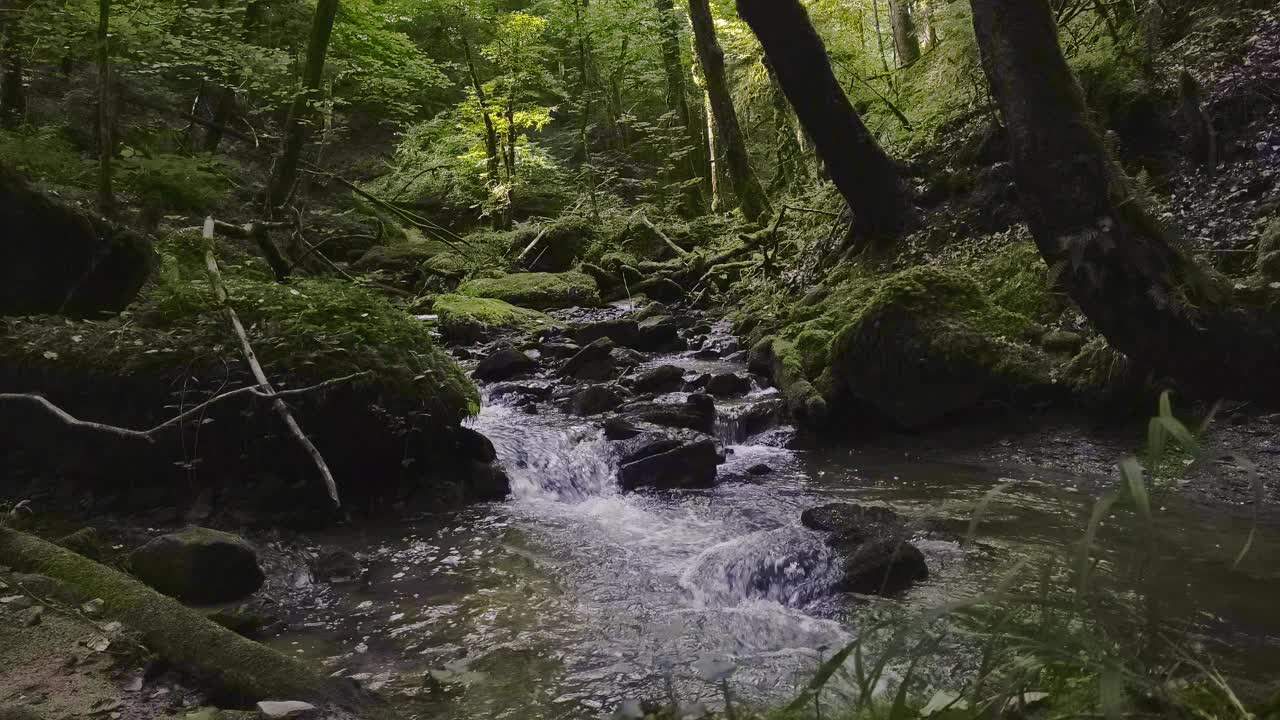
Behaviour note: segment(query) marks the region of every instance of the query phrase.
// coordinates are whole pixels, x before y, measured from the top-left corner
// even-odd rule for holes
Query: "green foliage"
[[[80,189],[92,189],[95,181],[95,166],[76,151],[67,140],[60,129],[52,127],[11,132],[0,130],[0,164],[13,168],[27,176],[55,187],[64,187]]]
[[[215,159],[208,157],[188,157],[170,154],[139,156],[129,150],[120,164],[121,186],[136,195],[144,206],[157,207],[172,211],[196,214],[207,212],[218,204],[229,189],[229,184],[223,177],[221,164]]]
[[[1048,270],[1035,245],[1029,241],[1023,240],[1007,245],[975,268],[973,276],[985,289],[990,299],[996,306],[1046,325],[1052,323],[1061,312],[1063,302],[1049,288]]]

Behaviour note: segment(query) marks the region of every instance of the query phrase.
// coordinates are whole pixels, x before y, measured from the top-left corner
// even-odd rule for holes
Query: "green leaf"
[[[1122,460],[1118,465],[1123,481],[1140,513],[1146,522],[1151,523],[1152,515],[1150,500],[1143,476],[1143,469],[1135,457],[1129,457]]]
[[[1089,562],[1092,548],[1094,544],[1099,526],[1118,498],[1117,493],[1107,493],[1098,499],[1094,506],[1084,535],[1080,543],[1080,547],[1077,556],[1077,569],[1078,589],[1082,594],[1087,591],[1090,566]]]
[[[970,521],[966,534],[960,544],[965,545],[972,543],[976,536],[978,526],[997,496],[1010,487],[1016,484],[1016,481],[1011,480],[999,484],[985,493],[979,502]]]

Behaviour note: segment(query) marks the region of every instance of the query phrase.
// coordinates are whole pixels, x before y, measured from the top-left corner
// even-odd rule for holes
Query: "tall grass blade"
[[[1118,465],[1122,478],[1135,504],[1144,520],[1149,523],[1153,520],[1149,495],[1143,477],[1143,469],[1135,457],[1128,457],[1121,461]]]
[[[974,541],[979,526],[996,497],[1015,484],[1017,482],[1011,480],[999,484],[989,490],[984,494],[976,507],[961,545],[969,545]]]
[[[1121,674],[1117,669],[1109,668],[1103,671],[1098,680],[1100,705],[1103,715],[1109,720],[1121,720],[1124,713],[1124,682]]]
[[[1164,454],[1166,448],[1167,432],[1159,417],[1150,419],[1148,426],[1147,448],[1148,452],[1148,463],[1153,469],[1157,468]]]
[[[1197,454],[1199,451],[1199,442],[1181,421],[1173,417],[1162,416],[1156,419],[1163,427],[1166,432],[1176,440],[1181,445],[1183,449],[1192,454]]]
[[[1080,547],[1077,557],[1077,576],[1079,593],[1083,594],[1087,591],[1090,571],[1090,556],[1100,524],[1110,511],[1119,496],[1113,492],[1102,495],[1094,505],[1085,533],[1080,543]]]
[[[1159,417],[1173,417],[1171,398],[1171,393],[1167,389],[1161,393],[1159,400]]]

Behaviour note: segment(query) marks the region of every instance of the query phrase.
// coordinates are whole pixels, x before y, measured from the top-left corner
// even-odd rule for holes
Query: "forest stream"
[[[812,443],[785,424],[747,437],[735,418],[778,391],[756,387],[745,397],[717,403],[717,433],[728,454],[715,489],[625,494],[616,486],[616,462],[598,426],[549,408],[531,415],[489,389],[474,428],[491,438],[513,482],[511,500],[379,526],[339,529],[312,538],[322,546],[354,552],[370,569],[366,585],[313,583],[306,569],[284,579],[291,626],[272,645],[382,690],[421,717],[606,718],[628,699],[675,697],[721,706],[720,692],[706,674],[731,666],[734,699],[756,704],[785,701],[808,679],[820,661],[884,617],[901,617],[987,591],[1020,558],[1062,554],[1076,545],[1100,480],[1005,463],[921,458],[915,453]],[[1280,668],[1280,622],[1270,610],[1277,598],[1274,583],[1232,571],[1223,561],[1245,542],[1250,523],[1224,510],[1207,513],[1169,497],[1164,516],[1179,531],[1167,546],[1170,571],[1159,593],[1191,626],[1199,642],[1212,644],[1238,677],[1264,679]],[[831,592],[839,570],[821,536],[799,524],[803,510],[836,501],[886,506],[912,519],[913,540],[926,556],[930,577],[893,600]],[[970,643],[948,642],[915,673],[936,686],[973,672],[978,655]],[[647,355],[646,367],[675,363],[693,373],[742,370],[731,362],[698,360],[688,353]],[[992,488],[1008,483],[986,512],[974,543],[963,543],[975,506]],[[1280,539],[1273,527],[1254,540],[1253,552],[1266,557]],[[762,464],[773,471],[763,478],[749,472]],[[686,393],[671,393],[661,400],[683,403]]]

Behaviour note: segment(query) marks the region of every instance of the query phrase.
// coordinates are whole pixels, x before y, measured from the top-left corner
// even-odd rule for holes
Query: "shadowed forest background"
[[[1261,0],[0,0],[0,719],[80,717],[1268,717],[1275,715],[1277,486],[1280,379],[1280,7]]]

